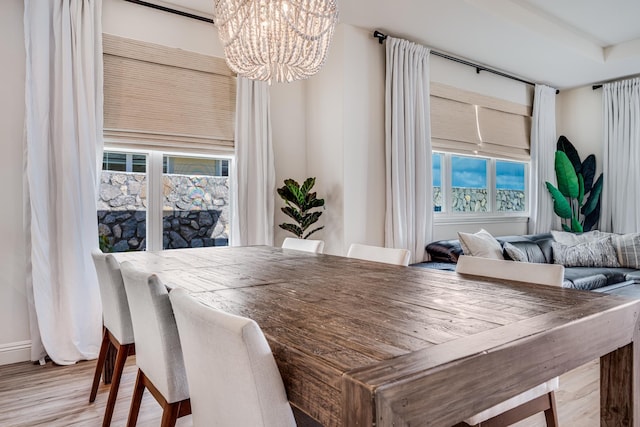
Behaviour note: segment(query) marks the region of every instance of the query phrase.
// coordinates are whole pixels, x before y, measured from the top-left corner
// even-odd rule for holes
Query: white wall
[[[23,198],[22,189],[24,102],[25,58],[23,20],[23,0],[6,0],[3,4],[0,16],[0,26],[2,33],[0,40],[0,54],[5,64],[2,68],[2,77],[0,81],[0,142],[2,149],[0,160],[0,199],[4,201],[0,226],[2,241],[0,248],[0,323],[0,365],[30,359],[29,326],[25,288],[26,266],[25,243],[23,231]]]
[[[576,148],[583,161],[589,154],[596,154],[596,177],[602,172],[603,148],[603,116],[602,111],[603,93],[602,89],[593,90],[590,85],[569,90],[563,90],[556,96],[556,110],[557,136],[565,135]]]

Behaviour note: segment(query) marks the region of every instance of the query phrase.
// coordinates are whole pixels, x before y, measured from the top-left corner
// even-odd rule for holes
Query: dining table
[[[325,426],[452,426],[475,414],[593,360],[600,359],[600,418],[602,426],[640,426],[639,322],[640,300],[593,292],[531,284],[524,276],[520,282],[485,278],[423,268],[398,266],[332,255],[317,254],[266,246],[218,247],[115,253],[118,262],[132,262],[136,268],[156,274],[168,288],[182,287],[208,306],[255,320],[264,332],[280,370],[290,404]]]

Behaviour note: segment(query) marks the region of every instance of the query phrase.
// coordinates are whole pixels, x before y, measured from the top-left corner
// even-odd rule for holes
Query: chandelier
[[[338,17],[336,0],[214,0],[215,22],[224,48],[226,60],[230,68],[240,76],[256,80],[283,82],[305,79],[318,72],[324,63]]]

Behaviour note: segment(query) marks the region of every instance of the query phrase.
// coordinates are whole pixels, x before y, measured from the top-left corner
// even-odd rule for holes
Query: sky
[[[479,188],[486,188],[487,184],[487,160],[482,158],[457,156],[451,156],[452,178],[452,187]],[[496,160],[496,185],[497,189],[524,190],[525,182],[525,163]],[[442,155],[435,153],[433,155],[433,185],[437,187],[441,186]]]

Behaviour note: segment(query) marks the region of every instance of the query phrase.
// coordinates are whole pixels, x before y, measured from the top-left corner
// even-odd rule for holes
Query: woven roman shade
[[[432,144],[433,150],[518,160],[530,160],[531,107],[498,99],[432,82],[430,99]]]
[[[104,141],[113,147],[119,147],[214,154],[231,154],[234,149],[234,133],[236,84],[235,77],[226,65],[224,59],[105,34],[103,38],[104,60]]]

